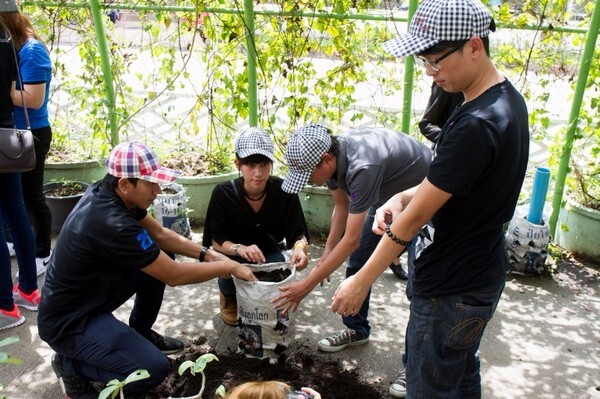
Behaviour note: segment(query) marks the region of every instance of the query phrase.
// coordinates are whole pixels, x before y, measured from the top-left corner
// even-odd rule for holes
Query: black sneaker
[[[348,328],[330,336],[324,338],[318,341],[318,349],[325,352],[337,352],[347,347],[362,345],[368,343],[369,337],[364,338],[359,336],[355,330]]]
[[[170,337],[161,335],[153,330],[151,330],[151,335],[148,339],[162,352],[167,355],[176,353],[181,351],[185,348],[183,342],[177,339]]]
[[[99,395],[99,391],[95,389],[91,382],[80,376],[66,376],[63,367],[63,356],[55,353],[52,357],[51,362],[52,367],[59,381],[63,393],[66,399],[97,399]]]

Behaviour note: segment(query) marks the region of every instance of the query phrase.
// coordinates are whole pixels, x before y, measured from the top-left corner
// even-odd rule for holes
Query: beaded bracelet
[[[204,262],[205,260],[206,255],[209,248],[204,246],[202,246],[200,251],[198,259],[200,262]]]
[[[392,240],[398,244],[405,246],[405,247],[409,245],[411,241],[405,241],[400,239],[392,232],[390,226],[391,226],[391,222],[386,225],[386,229],[385,231],[387,236],[392,239]]]

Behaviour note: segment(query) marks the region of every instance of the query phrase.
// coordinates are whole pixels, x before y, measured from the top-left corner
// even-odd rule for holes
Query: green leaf
[[[19,338],[16,336],[11,336],[4,339],[0,340],[0,347],[8,345],[15,343],[19,341]]]
[[[224,386],[222,385],[221,385],[216,389],[215,394],[221,397],[225,398],[226,394],[226,390]]]
[[[137,370],[132,373],[125,379],[124,384],[125,385],[129,384],[129,383],[137,381],[151,377],[147,370],[143,369],[139,369],[141,370]]]
[[[189,368],[190,368],[193,375],[195,375],[195,371],[192,369],[191,368],[196,364],[192,361],[189,360],[184,362],[179,366],[178,371],[179,375],[181,375]]]

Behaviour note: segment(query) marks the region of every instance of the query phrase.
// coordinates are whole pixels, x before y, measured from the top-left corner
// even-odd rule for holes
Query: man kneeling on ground
[[[256,280],[250,269],[214,251],[191,241],[162,226],[148,214],[147,209],[161,192],[160,184],[171,183],[180,172],[161,167],[154,151],[143,144],[135,143],[121,143],[114,148],[107,161],[107,175],[91,186],[67,219],[61,231],[51,258],[43,287],[43,299],[39,306],[38,327],[40,336],[56,353],[52,359],[52,365],[67,398],[98,398],[98,392],[90,382],[96,381],[104,384],[113,379],[122,380],[137,369],[146,369],[151,377],[127,385],[127,392],[136,394],[144,393],[162,382],[171,369],[166,355],[183,350],[183,343],[176,339],[161,335],[152,329],[161,307],[165,285],[174,286],[204,282],[217,277],[233,275],[244,280]],[[128,325],[118,320],[112,312],[136,294]],[[202,262],[179,262],[171,259],[164,251],[195,258]]]

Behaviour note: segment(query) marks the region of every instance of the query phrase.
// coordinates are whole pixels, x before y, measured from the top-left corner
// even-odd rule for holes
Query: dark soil
[[[306,345],[298,344],[294,351],[287,354],[287,358],[282,355],[276,364],[271,364],[268,359],[249,358],[238,354],[215,354],[219,360],[208,363],[205,370],[206,382],[203,398],[208,399],[219,398],[213,394],[219,386],[223,385],[227,391],[240,384],[251,381],[276,380],[287,382],[294,390],[304,386],[311,387],[319,392],[323,399],[345,399],[349,398],[378,399],[382,395],[373,387],[360,381],[356,370],[345,367],[338,362],[317,353]],[[203,354],[213,352],[202,336],[187,347],[182,355],[171,359],[172,371],[158,388],[144,395],[143,399],[157,399],[161,398],[190,396],[198,393],[203,382],[200,373],[193,377],[188,370],[180,377],[177,372],[179,365],[187,360],[194,361]]]
[[[55,187],[44,192],[46,196],[53,197],[61,197],[77,195],[82,194],[86,191],[87,187],[79,183],[75,182],[63,182]]]
[[[260,281],[267,282],[279,282],[283,281],[291,275],[291,270],[287,268],[283,268],[279,269],[276,269],[269,272],[261,271],[257,271],[253,272],[254,276]]]

